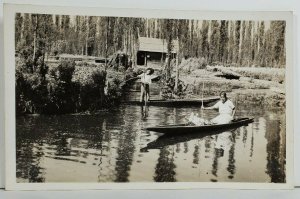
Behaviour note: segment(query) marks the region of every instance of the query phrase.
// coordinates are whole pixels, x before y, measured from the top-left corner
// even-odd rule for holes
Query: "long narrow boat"
[[[202,100],[204,105],[207,105],[214,102],[218,101],[221,98],[217,97],[208,97],[210,98],[197,99],[175,99],[161,100],[159,99],[155,100],[151,100],[146,103],[149,106],[168,106],[172,107],[181,106],[198,106],[202,105]],[[136,100],[134,101],[127,101],[123,102],[126,104],[133,105],[145,105],[145,102],[136,101]]]
[[[218,130],[207,132],[188,133],[186,134],[163,134],[163,135],[158,137],[157,139],[153,141],[148,143],[145,147],[140,150],[142,152],[146,152],[150,149],[160,149],[166,147],[164,146],[169,146],[174,145],[180,143],[187,142],[191,140],[198,139],[202,139],[208,136],[219,134],[225,132],[229,132],[233,133],[236,128],[232,128],[234,129],[226,130],[227,131],[222,130]]]
[[[170,135],[184,134],[195,133],[205,132],[206,133],[215,131],[224,130],[225,131],[229,129],[233,129],[238,127],[248,125],[248,124],[254,122],[253,118],[239,118],[241,119],[236,119],[231,122],[227,124],[219,124],[209,125],[197,126],[193,126],[188,124],[170,125],[157,126],[153,127],[149,127],[145,128],[145,130],[158,132]]]
[[[223,126],[223,128],[222,129],[219,125],[220,128],[206,128],[206,130],[201,129],[203,130],[187,131],[183,131],[175,133],[171,131],[160,136],[155,140],[147,144],[147,146],[141,149],[141,152],[146,152],[150,149],[160,149],[166,146],[174,145],[180,143],[187,142],[191,140],[198,139],[202,139],[208,136],[215,135],[225,132],[229,132],[233,133],[236,129],[242,126],[248,125],[249,123],[253,122],[253,119],[246,118],[242,118],[237,120],[234,124],[230,125]],[[196,125],[194,129],[197,129]]]

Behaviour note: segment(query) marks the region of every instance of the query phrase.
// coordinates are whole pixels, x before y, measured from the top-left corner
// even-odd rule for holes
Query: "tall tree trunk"
[[[36,50],[36,37],[37,35],[35,30],[34,33],[33,38],[34,36],[33,45],[33,60],[31,61],[35,62]]]
[[[36,43],[37,37],[38,23],[38,17],[36,14],[35,18],[36,22],[35,20],[36,23],[35,26],[36,24],[35,28],[33,38],[34,36],[33,45],[33,63],[34,63],[33,65],[37,64],[35,63],[36,61],[35,62],[36,56],[36,47],[37,49]],[[34,65],[33,67],[35,67]]]
[[[235,54],[234,63],[236,63],[237,64],[239,60],[240,50],[240,37],[241,25],[241,21],[236,21],[235,24],[235,52],[234,56]]]
[[[107,61],[108,55],[108,41],[109,33],[110,21],[108,16],[106,19],[106,27],[107,25],[106,29],[106,33],[105,46],[105,71],[106,71],[108,66],[106,65],[108,65]]]
[[[128,54],[129,44],[129,38],[130,28],[127,32],[127,36],[126,34],[127,38],[126,41],[127,39],[126,46],[126,56]]]
[[[166,79],[170,79],[171,77],[171,67],[172,51],[172,38],[170,33],[168,40],[168,58],[167,62],[166,75]]]
[[[175,88],[174,89],[176,93],[178,90],[179,75],[178,64],[178,52],[176,52],[176,69],[175,84]]]
[[[86,32],[86,36],[85,49],[85,55],[88,56],[88,46],[89,32],[89,26],[88,17],[86,17],[86,28],[87,28]]]

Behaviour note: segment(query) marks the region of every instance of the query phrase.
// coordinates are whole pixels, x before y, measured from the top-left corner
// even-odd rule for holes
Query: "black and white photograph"
[[[213,186],[220,183],[251,184],[287,184],[289,169],[287,158],[290,144],[288,138],[287,101],[288,85],[287,71],[289,67],[287,48],[287,19],[248,19],[244,17],[233,19],[208,17],[204,19],[186,17],[112,16],[99,16],[91,14],[51,14],[35,12],[15,12],[14,16],[13,33],[14,42],[12,46],[14,54],[13,66],[14,108],[11,113],[14,117],[15,131],[9,136],[14,136],[14,183],[19,184],[77,183],[122,184],[139,183],[168,184],[171,188],[173,183],[207,183]]]

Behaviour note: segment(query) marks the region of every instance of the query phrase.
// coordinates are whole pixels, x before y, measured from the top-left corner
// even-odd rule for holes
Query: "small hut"
[[[157,65],[161,66],[164,62],[166,58],[166,56],[168,52],[167,45],[167,41],[163,39],[152,38],[144,37],[140,37],[138,38],[137,49],[137,55],[136,53],[137,59],[137,65],[142,65],[146,66],[150,64],[153,65]],[[173,40],[173,44],[172,53],[171,57],[175,58],[177,54],[179,49],[179,45],[178,40]]]

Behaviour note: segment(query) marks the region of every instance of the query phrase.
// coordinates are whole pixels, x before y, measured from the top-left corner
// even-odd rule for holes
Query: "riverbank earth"
[[[179,77],[181,81],[183,81],[186,86],[186,94],[188,98],[190,93],[190,95],[195,95],[199,97],[217,96],[222,91],[227,92],[230,98],[237,103],[251,104],[255,104],[267,106],[275,106],[285,107],[285,68],[269,68],[247,67],[227,67],[218,65],[201,67],[200,63],[190,61],[190,62],[187,61],[179,66]]]

